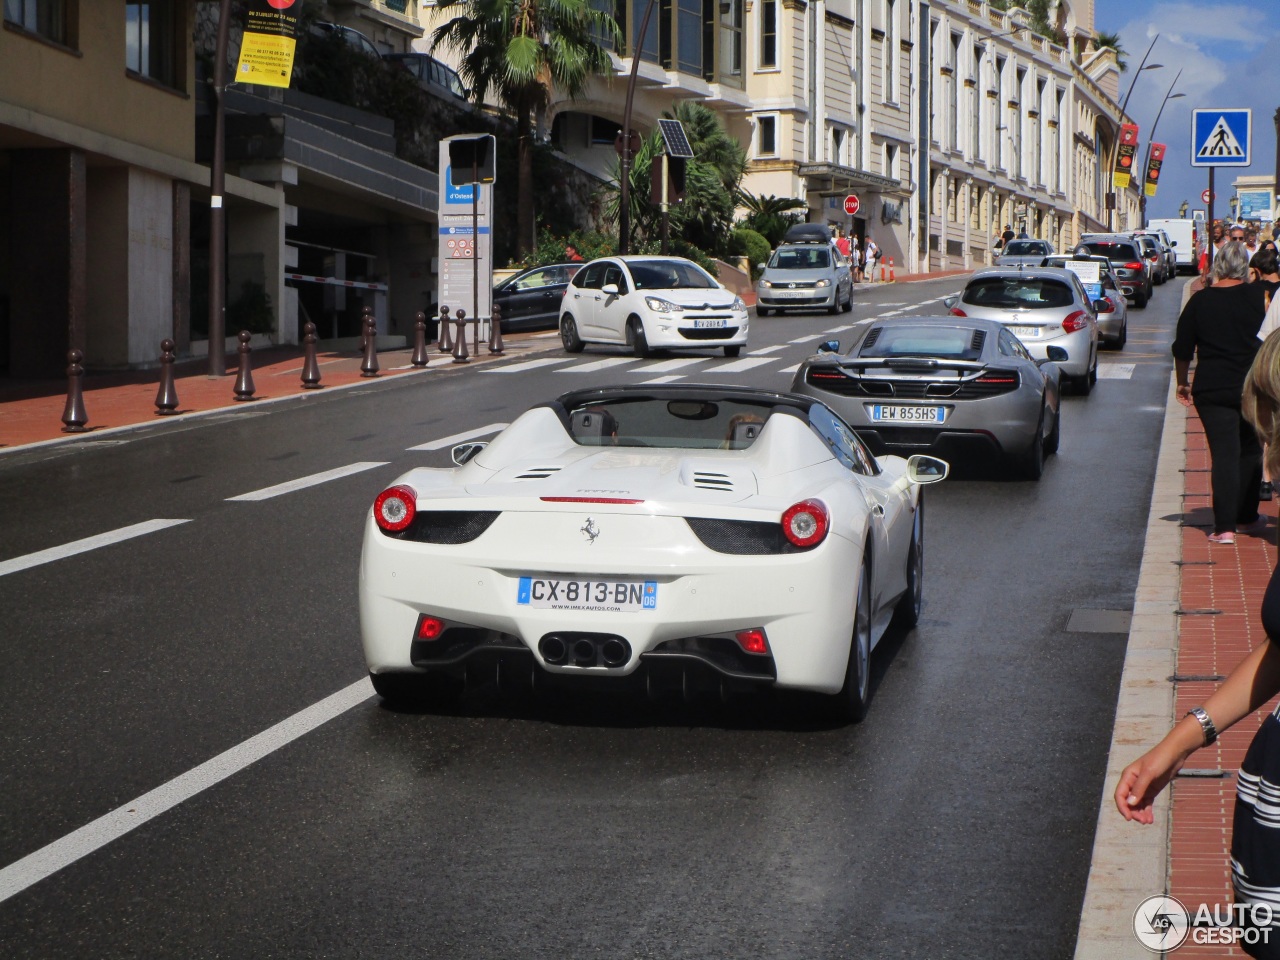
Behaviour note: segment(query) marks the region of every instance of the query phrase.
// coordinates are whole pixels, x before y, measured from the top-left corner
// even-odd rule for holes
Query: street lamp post
[[[631,128],[632,110],[639,66],[648,26],[657,0],[648,0],[632,50],[632,60],[625,98],[620,156],[619,238],[619,253],[623,255],[629,253],[630,213],[630,174],[632,157]]]
[[[1138,79],[1143,71],[1163,68],[1163,64],[1146,64],[1148,59],[1160,35],[1158,33],[1152,40],[1140,63],[1139,68],[1135,72],[1127,92],[1120,106],[1119,123],[1123,124],[1129,100],[1133,93]],[[1108,226],[1114,230],[1114,211],[1119,207],[1113,178],[1111,190],[1107,192],[1110,200],[1110,208],[1108,212]],[[1114,170],[1119,144],[1118,130],[1117,135],[1114,139],[1108,162],[1108,175],[1114,178]]]
[[[211,168],[209,279],[208,304],[208,377],[222,377],[226,375],[225,350],[225,210],[224,201],[225,179],[225,113],[226,67],[231,11],[231,0],[220,0],[219,22],[216,38],[213,82],[215,115],[213,153]]]
[[[1156,130],[1165,106],[1169,100],[1186,97],[1185,93],[1172,93],[1182,73],[1180,68],[1163,100],[1148,135],[1148,143],[1143,171],[1144,184],[1139,197],[1139,205],[1141,220],[1140,226],[1145,226],[1146,197],[1145,184],[1146,174],[1150,167],[1151,151],[1151,146],[1154,141]]]

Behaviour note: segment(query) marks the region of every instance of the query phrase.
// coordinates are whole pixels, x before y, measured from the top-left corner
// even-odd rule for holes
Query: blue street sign
[[[1248,167],[1251,163],[1251,109],[1197,109],[1192,112],[1191,165],[1201,167]]]

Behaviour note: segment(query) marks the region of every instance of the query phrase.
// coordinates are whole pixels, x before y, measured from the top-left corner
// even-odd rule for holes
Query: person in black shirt
[[[1202,705],[1189,711],[1156,746],[1123,770],[1113,799],[1121,815],[1128,821],[1152,824],[1154,800],[1196,750],[1214,742],[1219,734],[1251,714],[1280,692],[1280,567],[1271,576],[1262,603],[1261,620],[1266,636]],[[1253,907],[1280,902],[1280,835],[1275,799],[1280,793],[1280,708],[1265,718],[1240,765],[1233,821],[1231,864],[1235,903],[1247,907],[1238,915],[1246,928],[1257,925],[1258,934],[1241,940],[1241,949],[1259,960],[1280,959],[1280,910],[1272,910],[1270,924],[1264,927],[1266,912]],[[1280,470],[1280,337],[1273,336],[1263,343],[1247,375],[1241,407],[1250,424],[1268,444],[1268,462],[1273,473]]]
[[[1176,337],[1172,347],[1177,381],[1177,399],[1187,407],[1194,405],[1205,430],[1211,461],[1211,481],[1214,527],[1210,542],[1233,545],[1236,532],[1258,533],[1257,507],[1262,479],[1261,447],[1254,431],[1241,415],[1241,398],[1246,375],[1259,347],[1257,335],[1266,313],[1266,290],[1259,285],[1247,283],[1249,258],[1243,244],[1228,241],[1216,255],[1211,272],[1211,286],[1192,295],[1178,320]],[[1198,362],[1193,386],[1188,378],[1192,359]]]

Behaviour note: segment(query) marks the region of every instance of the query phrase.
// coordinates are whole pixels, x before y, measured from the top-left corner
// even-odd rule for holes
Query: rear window
[[[1091,241],[1083,244],[1091,254],[1104,256],[1113,261],[1123,260],[1130,261],[1139,258],[1138,250],[1130,243],[1110,241]]]
[[[985,334],[981,331],[959,326],[895,324],[874,328],[864,340],[859,356],[866,358],[928,357],[975,361],[980,358]]]
[[[717,288],[717,282],[695,264],[690,261],[674,260],[661,260],[630,262],[628,266],[637,289],[666,290],[681,288],[712,289]]]
[[[826,246],[814,246],[794,248],[782,248],[778,250],[768,264],[769,269],[820,269],[829,267],[831,263],[830,249]]]
[[[569,409],[570,433],[576,444],[592,446],[674,447],[696,449],[744,450],[753,443],[773,409],[772,405],[726,400],[636,398],[594,403]]]
[[[977,306],[1026,309],[1047,309],[1069,307],[1074,301],[1073,291],[1066,283],[1055,278],[1020,276],[979,278],[971,281],[964,291],[962,302]]]
[[[1043,256],[1048,254],[1048,244],[1039,241],[1013,240],[1008,243],[1004,251],[1005,255],[1016,256]]]

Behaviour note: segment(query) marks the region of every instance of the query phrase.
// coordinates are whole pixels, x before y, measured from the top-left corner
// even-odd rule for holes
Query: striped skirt
[[[1280,707],[1266,718],[1250,746],[1239,772],[1234,816],[1231,867],[1236,903],[1248,905],[1269,905],[1273,919],[1267,927],[1258,929],[1240,943],[1243,950],[1251,956],[1263,960],[1280,960],[1280,721]],[[1246,909],[1244,927],[1256,926],[1260,911]]]

